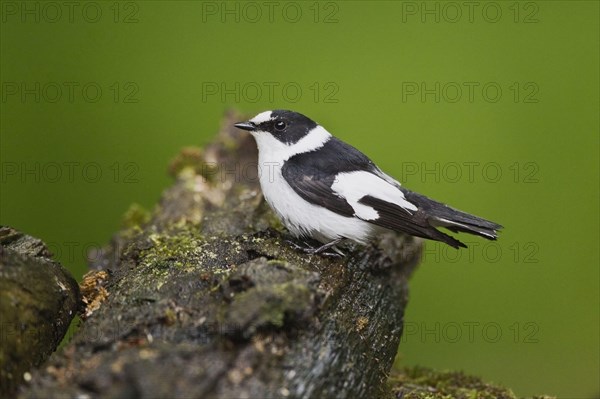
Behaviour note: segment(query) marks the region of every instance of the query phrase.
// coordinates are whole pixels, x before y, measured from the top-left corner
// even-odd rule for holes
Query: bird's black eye
[[[277,121],[275,124],[275,129],[279,131],[283,131],[286,127],[287,126],[285,122],[281,121]]]

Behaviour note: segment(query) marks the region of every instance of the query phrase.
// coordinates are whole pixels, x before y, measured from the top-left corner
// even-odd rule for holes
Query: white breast
[[[297,236],[309,236],[325,243],[341,237],[349,238],[361,243],[366,243],[375,230],[374,226],[364,221],[354,217],[345,217],[309,202],[300,197],[283,178],[282,169],[285,161],[295,154],[317,149],[324,145],[332,137],[325,129],[320,126],[293,145],[286,145],[269,134],[264,132],[254,133],[259,149],[259,170],[260,182],[264,197],[291,233]]]
[[[345,217],[319,206],[309,203],[298,195],[284,179],[281,172],[281,166],[271,164],[265,169],[265,163],[261,161],[259,156],[259,163],[263,169],[260,178],[261,187],[265,198],[271,207],[294,236],[308,236],[325,243],[341,237],[349,238],[361,243],[366,243],[374,230],[373,225],[354,217]]]

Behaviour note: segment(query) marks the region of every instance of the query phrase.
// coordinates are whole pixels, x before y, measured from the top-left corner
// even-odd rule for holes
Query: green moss
[[[157,271],[163,269],[167,269],[172,266],[182,268],[185,266],[185,260],[194,257],[201,256],[203,253],[202,237],[188,230],[184,230],[175,235],[161,234],[152,234],[148,236],[148,240],[151,244],[149,248],[145,249],[140,252],[140,266],[152,266],[152,269]],[[211,254],[203,254],[207,257]]]
[[[447,371],[435,371],[431,369],[420,367],[408,368],[393,373],[388,380],[392,395],[395,398],[400,397],[404,399],[518,399],[510,389],[492,385],[484,382],[478,377],[470,376],[461,372]],[[550,397],[545,396],[541,396],[537,399],[550,399]]]
[[[134,229],[139,228],[150,220],[150,212],[137,203],[132,203],[122,218],[122,224],[124,229]]]
[[[240,332],[242,336],[248,338],[260,329],[269,327],[282,328],[287,321],[298,322],[313,314],[317,306],[316,282],[318,278],[314,273],[304,271],[293,267],[287,262],[277,259],[267,261],[264,257],[240,265],[229,277],[225,285],[233,288],[235,292],[231,293],[232,302],[224,309],[223,322]]]
[[[303,313],[312,303],[310,290],[305,286],[301,284],[291,282],[289,283],[277,284],[266,287],[259,287],[236,295],[229,311],[228,320],[231,324],[240,326],[251,334],[257,329],[263,326],[272,326],[280,328],[284,325],[285,316],[299,314]]]
[[[213,181],[217,170],[217,166],[206,162],[204,157],[204,153],[202,149],[198,147],[184,147],[171,162],[169,166],[169,173],[172,177],[187,176],[200,175],[209,181]]]
[[[265,216],[266,219],[269,226],[275,230],[280,231],[280,232],[285,230],[285,228],[283,224],[280,219],[276,216],[274,212],[267,212]]]

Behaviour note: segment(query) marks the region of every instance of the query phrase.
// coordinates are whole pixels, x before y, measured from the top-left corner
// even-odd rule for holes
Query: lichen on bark
[[[481,378],[456,371],[437,371],[423,367],[413,367],[394,371],[391,375],[388,382],[393,397],[400,399],[519,399],[510,389],[484,382]],[[532,399],[552,399],[553,397],[543,395],[530,397]]]

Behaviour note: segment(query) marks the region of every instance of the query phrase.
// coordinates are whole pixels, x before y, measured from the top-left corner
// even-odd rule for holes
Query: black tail
[[[405,190],[404,190],[407,200],[413,203],[428,216],[429,223],[434,227],[444,227],[453,232],[464,232],[480,236],[490,240],[496,240],[498,236],[498,231],[503,227],[496,223],[458,210],[433,200],[423,195]],[[456,242],[460,246],[467,247],[458,240],[440,240],[456,248]]]

